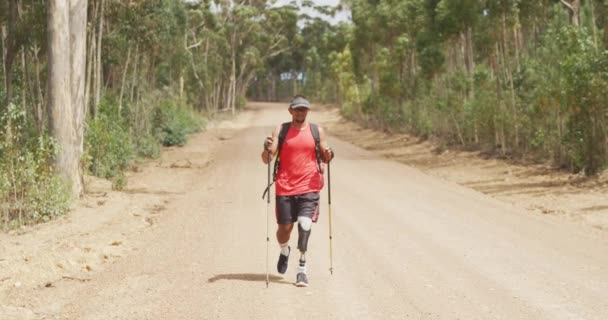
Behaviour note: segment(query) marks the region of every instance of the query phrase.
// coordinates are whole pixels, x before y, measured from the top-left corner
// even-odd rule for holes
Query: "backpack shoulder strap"
[[[323,172],[321,164],[322,162],[321,152],[320,141],[319,125],[312,123],[310,123],[310,129],[315,142],[315,154],[318,166],[319,174]]]
[[[281,125],[281,129],[279,133],[279,137],[277,153],[277,158],[279,157],[282,147],[283,144],[286,138],[286,137],[291,125],[291,122],[286,122]]]
[[[281,130],[280,128],[277,152],[274,163],[273,178],[273,184],[276,179],[280,163],[280,157],[281,149],[291,125],[291,122],[286,122],[281,124]]]
[[[315,146],[317,147],[320,143],[320,136],[318,124],[310,123],[310,127],[312,135],[315,141]]]
[[[277,153],[275,158],[272,183],[269,184],[265,190],[262,197],[264,199],[267,193],[270,197],[270,187],[275,183],[280,163],[280,153],[284,142],[291,125],[291,122],[286,122],[281,124],[281,128],[279,134]]]

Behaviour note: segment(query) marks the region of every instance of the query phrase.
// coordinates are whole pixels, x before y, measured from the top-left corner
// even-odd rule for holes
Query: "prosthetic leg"
[[[308,241],[310,236],[311,230],[312,222],[311,218],[305,217],[298,217],[298,249],[300,252],[300,257],[298,270],[296,284],[298,286],[308,286],[308,282],[306,272],[306,259],[305,255],[307,250]]]

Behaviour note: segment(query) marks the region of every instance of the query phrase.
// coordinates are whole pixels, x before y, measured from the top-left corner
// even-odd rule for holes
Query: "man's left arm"
[[[330,147],[327,141],[326,134],[323,128],[319,126],[319,134],[321,153],[323,159],[322,159],[324,163],[328,163],[333,159],[335,155],[333,151]]]

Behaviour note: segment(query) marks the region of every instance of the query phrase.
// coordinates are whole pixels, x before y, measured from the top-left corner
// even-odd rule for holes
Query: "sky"
[[[350,21],[350,13],[346,11],[338,12],[335,17],[331,18],[332,17],[322,16],[326,19],[333,24],[336,24],[343,21]],[[341,0],[311,0],[316,5],[321,5],[337,6]],[[302,0],[281,0],[277,0],[275,6],[279,6],[288,4],[293,1],[295,1],[299,5],[301,5]],[[300,13],[306,13],[311,16],[320,16],[315,11],[310,8],[302,8]]]

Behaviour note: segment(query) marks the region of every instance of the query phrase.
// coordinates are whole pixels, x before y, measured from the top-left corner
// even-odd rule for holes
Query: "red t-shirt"
[[[276,181],[276,195],[285,196],[303,194],[311,192],[319,192],[324,186],[323,175],[319,173],[319,169],[315,154],[315,142],[310,129],[309,125],[300,130],[290,127],[282,146],[280,154],[280,163]]]

